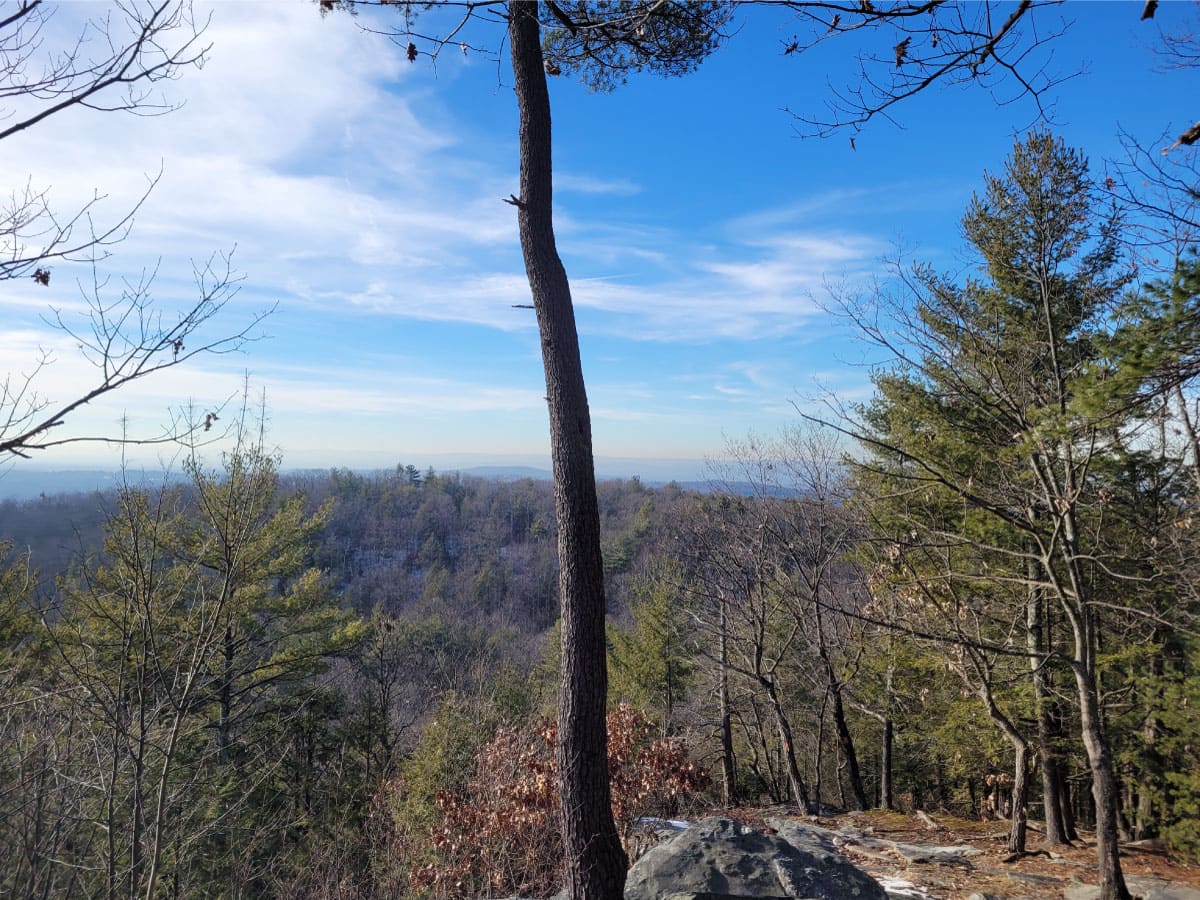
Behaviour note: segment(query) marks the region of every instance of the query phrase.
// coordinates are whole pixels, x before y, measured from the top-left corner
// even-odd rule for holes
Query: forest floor
[[[852,835],[859,834],[881,841],[932,847],[971,846],[980,852],[949,862],[907,862],[897,854],[859,847],[852,839],[840,848],[843,854],[884,884],[894,895],[933,900],[965,900],[976,892],[997,898],[1026,898],[1030,900],[1059,900],[1080,883],[1097,884],[1094,840],[1089,832],[1073,846],[1042,847],[1041,834],[1031,828],[1028,834],[1028,855],[1009,862],[1006,821],[981,821],[936,814],[928,822],[915,815],[878,810],[819,818],[787,816],[815,826]],[[1152,879],[1178,889],[1196,891],[1200,897],[1200,866],[1186,864],[1151,846],[1122,846],[1122,866],[1136,897]],[[779,807],[767,810],[738,809],[724,813],[749,824],[764,826],[766,818],[787,813]]]

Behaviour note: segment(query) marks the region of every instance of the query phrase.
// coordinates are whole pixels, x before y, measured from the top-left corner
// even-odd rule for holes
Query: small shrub
[[[424,852],[410,855],[409,893],[436,898],[519,895],[544,897],[553,894],[561,884],[563,853],[558,823],[557,769],[554,752],[556,725],[546,720],[531,728],[503,728],[475,754],[473,774],[461,788],[442,790],[436,797],[441,819],[428,830]],[[653,725],[647,717],[626,705],[608,713],[610,772],[614,816],[624,837],[630,837],[639,816],[674,814],[681,800],[702,791],[710,783],[707,773],[690,761],[685,744],[679,739],[651,739]]]

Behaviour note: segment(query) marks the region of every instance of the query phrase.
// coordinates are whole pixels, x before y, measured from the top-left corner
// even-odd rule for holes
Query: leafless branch
[[[495,55],[496,51],[472,40],[463,33],[473,21],[484,18],[486,13],[490,19],[504,18],[498,8],[505,6],[507,0],[452,0],[435,4],[406,2],[399,0],[320,0],[320,6],[323,13],[341,9],[356,15],[360,9],[386,7],[397,14],[385,27],[359,24],[365,32],[384,36],[406,50],[409,61],[414,62],[423,54],[435,63],[446,48],[458,50],[465,54]],[[434,22],[436,30],[429,31],[418,28],[418,22],[428,17],[422,15],[432,12],[441,16],[441,20]]]
[[[197,22],[188,0],[118,0],[86,20],[64,46],[54,44],[52,20],[58,9],[39,0],[0,0],[0,140],[13,137],[61,112],[74,108],[152,115],[166,114],[178,105],[157,91],[158,84],[177,78],[188,67],[201,67],[209,47],[201,42],[208,21]],[[151,177],[142,195],[113,222],[99,225],[95,216],[105,197],[97,192],[90,201],[65,214],[52,209],[49,190],[35,186],[33,177],[0,204],[0,281],[31,274],[40,284],[49,284],[48,262],[94,260],[96,250],[110,247],[127,237],[134,217],[162,174]]]
[[[74,341],[82,358],[95,368],[97,375],[89,387],[70,400],[57,400],[41,393],[36,383],[55,359],[45,350],[28,371],[19,375],[8,375],[0,385],[0,455],[28,457],[32,452],[77,442],[160,443],[180,439],[180,418],[155,436],[56,436],[67,417],[82,407],[137,380],[184,363],[201,354],[225,354],[239,350],[248,342],[258,338],[257,329],[270,310],[255,314],[247,325],[233,334],[192,342],[237,293],[241,279],[232,269],[230,256],[215,256],[193,269],[199,299],[171,322],[153,303],[151,293],[155,272],[144,273],[137,281],[125,283],[118,298],[105,298],[106,282],[96,274],[86,299],[88,310],[85,326],[74,325],[58,310],[49,322]],[[211,425],[212,420],[191,422],[183,431],[198,430]]]
[[[30,180],[20,191],[14,191],[6,205],[0,207],[0,282],[24,276],[33,276],[40,284],[48,284],[50,275],[49,265],[56,261],[89,261],[107,257],[110,248],[125,239],[131,230],[134,218],[160,179],[161,171],[148,180],[144,193],[115,222],[97,226],[93,214],[107,198],[99,193],[64,219],[56,214],[49,203],[49,191],[36,189]],[[77,237],[77,233],[86,226],[86,236]]]
[[[1194,154],[1163,154],[1141,143],[1128,132],[1122,131],[1119,137],[1125,156],[1106,165],[1105,189],[1119,205],[1130,210],[1130,241],[1142,258],[1142,263],[1167,273],[1173,272],[1175,262],[1200,240],[1200,159]],[[1164,132],[1151,146],[1162,146],[1170,139]],[[1155,257],[1166,252],[1167,257],[1160,265]]]
[[[1200,67],[1200,3],[1192,2],[1192,21],[1173,27],[1163,24],[1159,24],[1159,41],[1155,49],[1161,59],[1160,68],[1165,69],[1193,68]],[[1172,13],[1177,14],[1183,3],[1170,4]]]
[[[236,294],[239,282],[227,256],[215,256],[193,269],[199,300],[172,319],[150,301],[154,271],[124,284],[114,297],[97,267],[129,233],[135,216],[162,175],[150,177],[143,192],[115,222],[97,224],[101,193],[66,215],[54,212],[48,190],[35,187],[32,177],[0,206],[0,282],[26,276],[48,287],[53,261],[90,262],[92,271],[91,286],[83,290],[87,314],[80,325],[54,310],[48,322],[69,337],[97,374],[67,400],[49,396],[42,390],[43,376],[55,361],[52,352],[43,350],[24,372],[8,374],[0,384],[0,459],[29,456],[32,452],[75,442],[152,443],[174,440],[194,430],[211,429],[213,416],[189,419],[178,414],[155,436],[92,436],[61,433],[67,417],[86,405],[137,380],[185,362],[197,355],[229,353],[253,339],[265,313],[256,314],[239,332],[215,338],[204,335],[205,327]],[[178,77],[187,68],[201,66],[209,48],[202,39],[208,20],[197,21],[189,0],[116,0],[88,18],[63,45],[52,19],[58,8],[38,0],[0,0],[0,140],[13,137],[57,114],[73,108],[151,116],[169,112],[178,105],[159,91],[160,84]]]
[[[76,106],[101,111],[123,111],[143,115],[158,115],[169,111],[177,105],[154,92],[155,84],[176,78],[187,67],[202,65],[209,46],[201,42],[207,22],[197,23],[190,3],[177,0],[121,0],[107,14],[87,20],[73,44],[62,50],[44,49],[44,32],[55,9],[35,0],[16,3],[16,10],[0,19],[0,120],[9,123],[0,128],[0,140],[19,133],[60,112]]]
[[[857,36],[859,44],[857,82],[843,89],[831,88],[834,98],[827,103],[827,114],[795,113],[803,134],[825,136],[844,127],[856,132],[877,116],[890,119],[893,106],[938,84],[976,84],[990,91],[1001,104],[1027,98],[1035,104],[1039,120],[1049,117],[1044,99],[1051,88],[1075,73],[1057,74],[1049,68],[1051,56],[1048,45],[1065,31],[1066,23],[1061,21],[1048,29],[1038,27],[1041,8],[1058,4],[1052,0],[1023,0],[1012,8],[993,1],[970,4],[928,0],[876,5],[870,2],[798,2],[786,3],[809,28],[808,35],[794,37],[783,46],[785,55],[799,54],[835,38],[860,32],[877,33],[876,49],[871,49],[865,33]],[[997,94],[1008,83],[1017,87],[1010,95]]]

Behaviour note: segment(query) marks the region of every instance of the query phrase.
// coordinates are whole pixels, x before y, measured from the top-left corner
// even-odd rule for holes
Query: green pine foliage
[[[191,485],[151,490],[125,488],[114,498],[101,551],[60,579],[58,604],[36,619],[38,669],[22,684],[30,694],[30,716],[18,725],[17,745],[28,741],[50,769],[49,804],[74,807],[80,814],[53,824],[22,818],[14,823],[31,854],[28,867],[8,869],[9,888],[22,896],[37,886],[51,894],[155,896],[168,884],[180,895],[204,896],[231,886],[266,885],[287,869],[280,854],[299,845],[327,804],[338,701],[320,682],[332,659],[356,645],[366,629],[358,616],[340,609],[321,573],[308,564],[313,539],[325,518],[305,513],[303,497],[277,502],[275,462],[256,448],[239,446],[216,473],[193,467]],[[18,568],[4,574],[5,601],[17,595]],[[30,629],[29,607],[15,599],[24,628]],[[5,649],[35,652],[29,638]],[[54,847],[37,847],[37,837],[45,834]],[[39,790],[38,784],[18,784],[20,790]]]
[[[1190,813],[1166,809],[1162,752],[1168,624],[1194,621],[1192,566],[1174,548],[1194,497],[1180,448],[1165,441],[1171,393],[1193,376],[1200,339],[1194,259],[1183,260],[1172,282],[1139,289],[1121,251],[1122,217],[1090,177],[1085,157],[1048,133],[1036,132],[1017,142],[1001,173],[988,176],[963,217],[963,231],[979,261],[978,274],[960,280],[919,264],[899,274],[906,299],[889,299],[883,320],[849,308],[867,337],[890,352],[895,362],[875,374],[876,395],[850,427],[865,451],[855,466],[857,493],[876,539],[865,556],[875,592],[891,598],[888,614],[897,626],[939,654],[1015,742],[1036,740],[1035,711],[1029,652],[1044,680],[1079,686],[1079,704],[1095,704],[1101,724],[1075,723],[1089,741],[1115,732],[1123,794],[1116,799],[1122,828],[1142,836]],[[1108,763],[1094,746],[1089,760],[1098,779]]]
[[[675,560],[666,560],[652,573],[635,580],[630,607],[632,628],[609,627],[610,702],[627,702],[639,709],[651,712],[668,735],[675,729],[677,711],[685,700],[695,678],[696,662],[688,623],[682,566]]]
[[[543,14],[543,52],[550,65],[550,74],[574,73],[594,91],[610,91],[624,84],[631,74],[647,71],[666,77],[677,77],[690,73],[717,48],[724,37],[722,30],[732,19],[735,4],[716,0],[658,3],[639,0],[620,8],[601,0],[570,0]]]
[[[1087,595],[1090,659],[1115,762],[1123,836],[1166,838],[1177,854],[1199,853],[1196,614],[1199,610],[1196,437],[1189,405],[1198,262],[1187,256],[1172,280],[1135,288],[1116,248],[1121,219],[1090,186],[1082,157],[1047,135],[1032,135],[970,205],[963,228],[981,254],[974,276],[956,280],[921,265],[904,274],[920,302],[885,306],[874,337],[895,352],[894,364],[876,372],[877,397],[859,410],[866,452],[845,468],[835,448],[793,428],[775,442],[752,437],[731,450],[746,495],[649,488],[636,480],[598,484],[609,603],[609,689],[633,761],[663,736],[649,771],[685,774],[692,787],[728,777],[730,803],[797,802],[847,808],[884,802],[885,736],[890,734],[891,806],[998,817],[1012,789],[1014,744],[997,723],[1005,719],[1037,750],[1039,714],[1072,789],[1067,801],[1083,828],[1094,821],[1074,690],[1070,614],[1052,579],[1075,576]],[[345,470],[279,476],[277,459],[250,439],[212,468],[190,463],[185,484],[109,494],[103,541],[93,540],[86,497],[0,504],[0,525],[30,549],[0,568],[0,684],[9,702],[0,725],[0,843],[23,849],[0,875],[0,893],[47,896],[410,896],[420,888],[453,897],[459,875],[472,885],[555,881],[552,791],[546,790],[558,669],[556,534],[550,485],[529,480],[502,483],[400,467],[369,476]],[[639,775],[623,783],[628,810],[683,811],[675,794],[645,803],[625,789],[658,784]],[[1045,493],[1044,475],[1071,471],[1070,492]],[[1078,537],[1075,556],[1054,556],[1068,520]],[[1055,210],[1041,245],[1019,230]],[[66,567],[52,548],[72,541],[59,522],[84,553]],[[1039,818],[1040,782],[1032,763],[1029,818]],[[1028,656],[1033,651],[1048,690],[1038,702]]]

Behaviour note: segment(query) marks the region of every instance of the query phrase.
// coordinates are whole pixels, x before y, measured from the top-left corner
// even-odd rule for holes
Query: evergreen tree
[[[122,490],[106,527],[104,552],[61,581],[62,609],[47,631],[53,668],[40,680],[59,721],[47,748],[57,793],[74,791],[76,813],[66,813],[49,828],[58,883],[87,896],[157,896],[167,883],[178,896],[223,886],[230,894],[263,892],[266,877],[286,869],[279,859],[284,844],[295,844],[330,802],[325,784],[340,701],[316,678],[327,659],[357,642],[364,626],[356,616],[338,609],[319,572],[305,563],[322,516],[306,516],[302,496],[276,501],[275,463],[258,448],[242,444],[228,454],[223,472],[207,472],[194,463],[190,489]],[[51,793],[52,803],[72,799]]]
[[[610,628],[611,695],[654,713],[666,735],[673,733],[677,708],[683,700],[692,682],[695,668],[694,654],[688,643],[688,624],[684,602],[682,566],[670,559],[661,561],[654,573],[635,579],[630,610],[634,626],[629,630]]]
[[[321,572],[309,565],[312,543],[329,516],[330,503],[308,516],[302,494],[277,501],[277,461],[264,451],[261,438],[252,441],[243,433],[219,470],[207,470],[194,458],[188,463],[194,490],[195,515],[189,517],[185,540],[175,551],[199,569],[193,590],[211,606],[217,645],[206,660],[203,707],[214,740],[207,763],[214,789],[215,822],[203,855],[216,866],[214,875],[245,885],[260,875],[253,868],[269,858],[273,842],[298,827],[312,814],[311,771],[289,771],[282,749],[303,722],[309,735],[314,734],[309,703],[319,705],[323,692],[315,677],[330,657],[356,644],[366,633],[360,617],[339,608]],[[254,859],[246,859],[245,846],[260,848]]]
[[[172,559],[185,531],[183,505],[179,490],[144,491],[124,488],[107,525],[102,561],[87,561],[75,576],[62,581],[63,610],[51,631],[59,674],[54,685],[66,700],[63,712],[79,724],[86,752],[61,756],[60,777],[77,778],[84,787],[82,825],[65,842],[61,862],[80,871],[74,880],[82,893],[110,897],[153,896],[166,868],[171,868],[173,851],[203,831],[204,811],[194,801],[203,782],[198,756],[206,740],[199,710],[208,661],[218,649],[218,633],[213,606],[191,592],[197,573],[195,566]]]
[[[1110,574],[1127,566],[1126,554],[1097,541],[1095,524],[1106,500],[1095,474],[1098,458],[1122,452],[1114,437],[1135,417],[1137,392],[1153,379],[1148,365],[1115,392],[1102,356],[1116,330],[1115,313],[1132,309],[1123,297],[1133,275],[1119,254],[1120,219],[1088,176],[1086,159],[1047,133],[1035,132],[1016,144],[1002,174],[985,176],[985,191],[973,199],[963,221],[963,231],[981,260],[981,276],[960,284],[924,265],[901,274],[915,304],[894,303],[895,321],[884,324],[860,307],[851,311],[868,336],[894,353],[895,364],[875,377],[877,396],[852,431],[869,454],[860,469],[898,524],[889,534],[900,557],[916,547],[943,560],[935,582],[914,570],[920,603],[954,601],[964,613],[1017,622],[1017,610],[982,606],[967,594],[993,599],[1007,592],[1022,611],[1034,600],[1052,604],[1061,635],[1030,652],[1026,641],[997,640],[993,631],[973,634],[968,644],[985,653],[1032,654],[1041,666],[1061,659],[1075,683],[1081,734],[1092,774],[1103,897],[1127,899],[1117,851],[1119,793],[1112,752],[1102,721],[1098,661],[1109,606],[1137,607],[1138,596],[1115,592]],[[1156,327],[1149,319],[1125,318],[1125,340]],[[1102,415],[1096,414],[1098,391],[1106,382]]]

